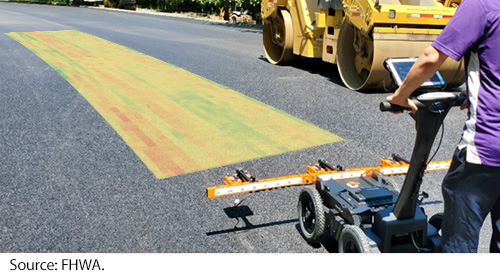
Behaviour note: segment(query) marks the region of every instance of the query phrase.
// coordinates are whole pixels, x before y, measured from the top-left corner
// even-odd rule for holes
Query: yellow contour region
[[[315,146],[336,142],[341,138],[260,102],[189,72],[144,54],[94,36],[77,31],[70,31],[11,33],[6,34],[32,51],[51,66],[73,86],[103,117],[127,143],[153,173],[158,178],[164,178]]]

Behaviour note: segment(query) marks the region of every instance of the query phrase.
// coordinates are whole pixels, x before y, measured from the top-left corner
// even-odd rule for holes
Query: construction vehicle
[[[110,8],[126,9],[131,10],[136,10],[136,0],[104,0],[104,6]]]
[[[324,234],[337,241],[340,253],[352,252],[357,253],[390,252],[440,252],[442,246],[439,232],[442,220],[442,214],[436,214],[428,219],[421,202],[429,195],[419,191],[425,171],[449,169],[450,161],[431,162],[429,158],[434,141],[445,118],[452,107],[461,105],[466,98],[455,93],[442,91],[446,84],[442,76],[437,72],[434,76],[424,83],[422,87],[412,95],[412,101],[418,106],[418,111],[412,115],[416,122],[416,137],[412,155],[409,161],[394,155],[390,158],[382,159],[380,166],[345,170],[339,166],[335,167],[320,159],[317,164],[308,166],[305,174],[299,174],[259,180],[244,170],[237,170],[235,175],[226,175],[224,185],[207,188],[208,198],[299,185],[306,185],[299,195],[298,206],[298,214],[299,228],[304,239],[312,245],[319,244]],[[398,87],[417,58],[392,58],[383,62]],[[384,102],[380,104],[380,111],[399,111],[407,109]],[[401,190],[397,191],[397,184],[389,175],[406,174]]]
[[[263,43],[266,57],[271,64],[286,64],[298,57],[319,58],[326,62],[336,64],[341,78],[345,86],[353,90],[390,90],[396,87],[383,65],[384,59],[392,57],[415,57],[437,37],[453,15],[462,0],[310,0],[262,0],[261,9],[263,25]],[[464,83],[463,63],[448,59],[439,70],[447,83],[448,89],[457,87]]]
[[[237,10],[231,12],[231,16],[229,22],[232,23],[242,23],[255,24],[255,20],[253,19],[252,14],[249,10],[245,10],[241,9],[239,11]]]

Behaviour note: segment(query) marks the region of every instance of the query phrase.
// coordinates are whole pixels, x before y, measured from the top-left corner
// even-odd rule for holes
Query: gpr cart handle
[[[465,101],[465,97],[451,92],[432,92],[428,93],[422,94],[411,99],[415,105],[419,108],[423,108],[428,107],[432,105],[442,105],[444,104],[448,106],[460,106]],[[386,102],[381,102],[379,107],[382,112],[397,112],[411,109],[408,107],[403,107]]]

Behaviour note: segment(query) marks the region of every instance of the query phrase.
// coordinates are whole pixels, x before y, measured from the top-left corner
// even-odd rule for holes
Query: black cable
[[[415,233],[413,232],[410,234],[413,245],[417,250],[419,252],[432,252],[432,249],[422,247],[418,246],[418,245],[415,240],[414,235]]]
[[[441,136],[439,142],[435,151],[430,159],[428,160],[427,164],[429,163],[433,160],[437,153],[440,148],[441,144],[443,140],[444,134],[444,120],[441,124]]]

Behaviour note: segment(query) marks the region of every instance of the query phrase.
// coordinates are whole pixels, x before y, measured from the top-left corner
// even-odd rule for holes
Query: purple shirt
[[[500,167],[500,0],[463,0],[453,17],[436,40],[431,44],[435,48],[457,61],[464,56],[466,75],[466,82],[468,91],[469,109],[468,118],[465,123],[463,135],[458,147],[462,148],[467,147],[467,162],[472,163]]]

